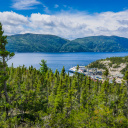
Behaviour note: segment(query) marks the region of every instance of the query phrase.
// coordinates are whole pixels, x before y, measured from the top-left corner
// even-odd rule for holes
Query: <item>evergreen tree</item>
[[[64,66],[63,67],[61,71],[61,75],[63,79],[65,75],[66,74]]]
[[[103,74],[106,78],[106,80],[109,74],[109,70],[106,68]]]
[[[127,120],[128,118],[128,71],[126,71],[124,78],[125,81],[126,79],[126,83],[127,93],[127,99],[126,103],[127,109]]]
[[[4,92],[5,97],[6,101],[6,105],[7,103],[6,108],[6,118],[8,117],[9,107],[8,109],[9,102],[9,98],[7,90],[7,81],[9,77],[7,73],[8,68],[7,63],[7,61],[13,57],[14,55],[14,53],[9,53],[11,52],[7,51],[5,47],[8,42],[7,41],[7,36],[5,36],[3,35],[4,31],[2,29],[2,25],[0,22],[0,55],[1,59],[0,57],[1,62],[0,65],[1,63],[0,68],[0,82],[3,89],[2,89]]]
[[[45,60],[41,60],[40,67],[41,65],[40,70],[43,75],[44,74],[48,71],[48,68]]]
[[[94,81],[90,77],[84,76],[81,74],[76,74],[72,76],[66,75],[64,67],[60,75],[57,69],[54,74],[45,64],[48,70],[42,70],[43,72],[40,71],[31,66],[32,67],[26,68],[24,65],[16,68],[11,67],[6,70],[6,75],[8,78],[6,82],[7,86],[7,92],[9,99],[9,103],[5,102],[4,89],[4,85],[1,79],[0,84],[1,91],[0,98],[0,127],[3,128],[9,127],[11,128],[16,127],[14,128],[21,127],[21,128],[28,127],[34,127],[34,128],[38,127],[43,128],[43,127],[50,128],[95,128],[93,127],[99,128],[103,127],[114,128],[127,128],[128,123],[127,114],[128,109],[127,106],[127,80],[128,78],[127,71],[124,78],[126,80],[121,84],[117,84],[114,80],[112,84],[107,80],[102,83],[101,81]],[[3,74],[3,70],[1,67],[0,72],[0,78],[4,78]],[[5,108],[7,108],[7,106],[9,111],[8,118],[4,119],[7,116]]]

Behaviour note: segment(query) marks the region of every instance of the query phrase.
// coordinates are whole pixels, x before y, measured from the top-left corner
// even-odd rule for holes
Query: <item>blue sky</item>
[[[5,0],[0,0],[1,1],[0,8],[1,11],[13,11],[20,14],[27,15],[29,16],[30,15],[33,13],[43,13],[50,14],[59,13],[61,11],[69,11],[73,12],[78,11],[83,11],[91,14],[93,13],[97,13],[109,11],[115,12],[122,11],[128,9],[128,0],[29,0],[28,4],[27,4],[27,0]],[[46,7],[49,11],[50,12],[45,11]],[[20,3],[18,5],[16,7],[16,3]],[[21,9],[20,2],[22,4],[22,8]],[[24,1],[25,4],[24,5],[23,2],[21,1]]]
[[[98,13],[102,12],[111,11],[115,12],[122,11],[128,9],[128,0],[29,0],[28,4],[27,4],[27,0],[1,0],[0,9],[2,11],[14,11],[21,14],[26,15],[31,15],[31,13],[39,13],[37,12],[51,14],[57,13],[61,11],[73,11],[71,12],[79,11],[83,11],[87,12],[91,14],[94,13]],[[21,8],[21,6],[18,7],[19,4],[23,2],[19,2],[21,1],[26,1],[23,3],[26,3],[22,7],[25,6],[23,7],[25,8]],[[48,8],[49,12],[45,11],[46,8]],[[15,6],[13,6],[17,4],[16,3],[20,3]],[[31,3],[33,4],[30,4]]]
[[[81,37],[89,36],[104,35],[109,35],[107,36],[114,35],[128,37],[128,0],[0,0],[0,22],[2,22],[4,31],[5,31],[5,34],[10,35],[16,34],[31,33],[48,34],[52,34],[60,36],[69,39],[73,39]],[[14,32],[14,28],[15,26],[15,30]]]

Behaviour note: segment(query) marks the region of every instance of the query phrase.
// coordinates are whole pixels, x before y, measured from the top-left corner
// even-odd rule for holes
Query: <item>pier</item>
[[[96,68],[87,68],[84,66],[79,66],[78,70],[76,65],[75,67],[70,68],[69,71],[69,72],[74,73],[76,72],[84,74],[86,76],[90,76],[92,79],[97,80],[97,79],[102,80],[102,71],[101,71]]]

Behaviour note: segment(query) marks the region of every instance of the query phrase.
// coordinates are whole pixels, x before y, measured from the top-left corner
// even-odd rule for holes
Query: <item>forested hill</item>
[[[8,39],[8,43],[6,47],[7,49],[8,50],[12,52],[59,52],[59,51],[64,44],[68,42],[68,40],[61,38],[57,36],[51,35],[47,35],[35,34],[31,34],[27,33],[29,34],[21,34],[10,36],[8,36],[7,41]]]
[[[83,46],[83,48],[85,51],[94,52],[117,52],[124,51],[128,51],[128,39],[126,38],[115,36],[92,36],[90,37],[80,38],[72,41],[75,42],[76,42]]]
[[[128,69],[128,56],[124,56],[126,57],[112,57],[104,59],[97,60],[91,63],[86,67],[91,68],[106,69],[106,67],[109,71],[109,74],[114,76],[114,74],[121,74],[119,73],[125,74],[125,73]]]
[[[6,46],[7,50],[11,51],[12,52],[117,52],[128,51],[128,39],[126,38],[114,36],[92,36],[83,38],[79,38],[71,41],[57,36],[52,35],[34,34],[17,34],[19,35],[8,36],[8,45]]]

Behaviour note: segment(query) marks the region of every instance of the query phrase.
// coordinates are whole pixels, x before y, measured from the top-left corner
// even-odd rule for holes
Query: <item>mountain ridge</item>
[[[79,38],[72,40],[65,39],[55,35],[45,34],[37,34],[27,33],[25,34],[20,34],[9,36],[7,38],[8,43],[6,47],[8,51],[15,52],[123,52],[128,51],[128,38],[121,37],[113,35],[114,36],[106,36],[102,35],[98,36],[91,36],[87,37]]]

